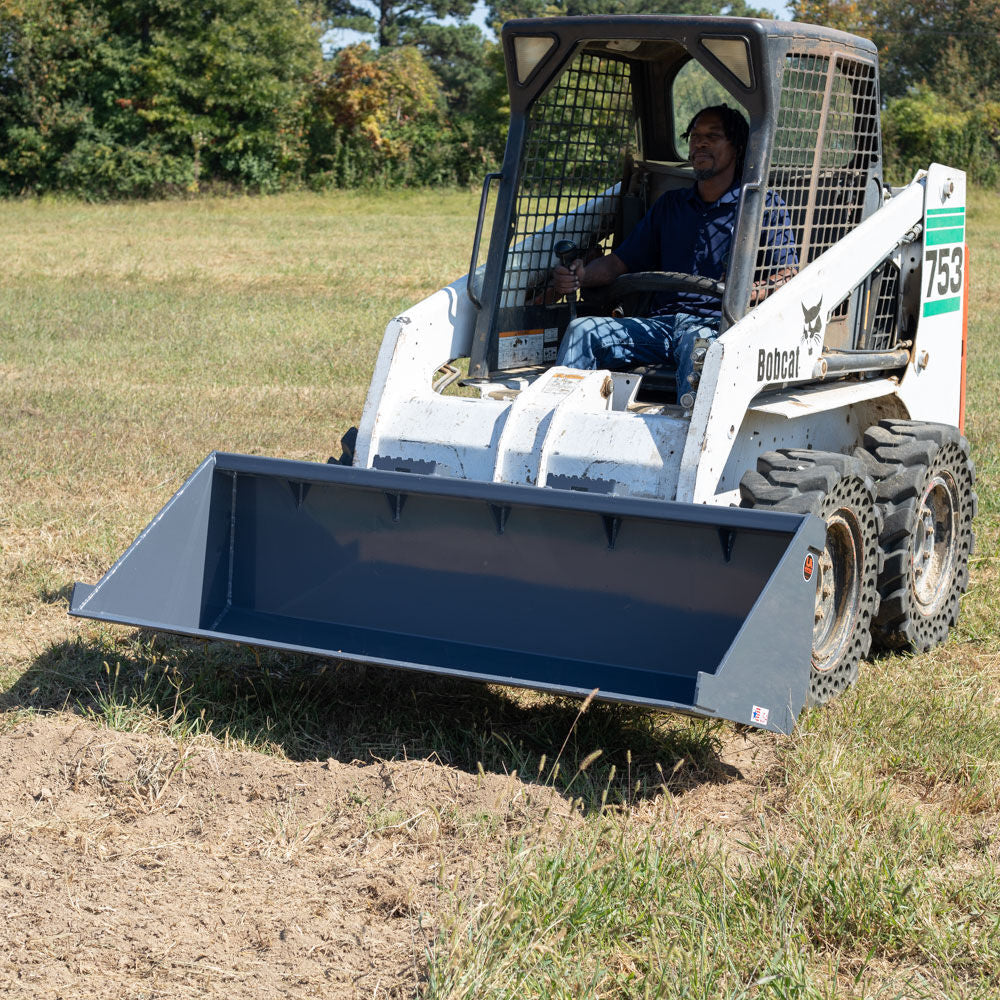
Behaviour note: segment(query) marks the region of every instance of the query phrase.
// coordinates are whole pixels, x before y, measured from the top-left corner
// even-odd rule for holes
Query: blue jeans
[[[678,398],[690,389],[688,378],[693,370],[691,357],[695,340],[699,338],[714,338],[718,333],[718,320],[686,313],[678,313],[662,316],[639,318],[581,317],[574,320],[568,326],[558,351],[557,363],[569,367],[592,370],[602,368],[618,370],[639,364],[656,364],[673,363],[677,369]]]

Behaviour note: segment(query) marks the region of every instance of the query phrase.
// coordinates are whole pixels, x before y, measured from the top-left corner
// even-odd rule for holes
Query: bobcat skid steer
[[[620,16],[512,21],[503,30],[512,117],[503,168],[485,180],[469,273],[389,322],[357,433],[339,463],[316,464],[221,453],[211,454],[96,586],[75,585],[71,614],[179,633],[579,695],[597,689],[599,697],[790,732],[805,703],[820,704],[849,684],[871,645],[924,650],[945,640],[967,584],[976,496],[968,445],[962,434],[968,285],[964,174],[935,164],[902,190],[883,185],[877,55],[871,43],[824,28],[754,19]],[[615,248],[663,190],[694,183],[679,135],[698,108],[723,102],[739,108],[751,124],[728,270],[720,284],[721,336],[698,346],[692,384],[678,387],[670,369],[584,372],[555,366],[557,346],[572,315],[618,309],[642,314],[644,292],[706,285],[697,275],[628,274],[600,300],[560,301],[550,289],[558,254],[600,255]],[[798,273],[753,307],[751,288],[768,277],[762,232],[775,197],[785,204],[797,244]]]

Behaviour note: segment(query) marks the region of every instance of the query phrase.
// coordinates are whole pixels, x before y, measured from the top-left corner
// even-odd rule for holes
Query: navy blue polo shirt
[[[629,235],[614,252],[631,272],[657,270],[692,274],[724,281],[727,271],[739,200],[739,185],[734,185],[714,203],[703,202],[695,185],[689,188],[669,190],[662,195]],[[768,271],[797,266],[796,242],[784,204],[776,194],[768,192],[765,200],[764,239]],[[694,292],[663,292],[654,297],[654,315],[683,312],[718,320],[721,308],[719,299]]]

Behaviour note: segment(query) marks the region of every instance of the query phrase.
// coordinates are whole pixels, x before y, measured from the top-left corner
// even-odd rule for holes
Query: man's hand
[[[584,269],[583,259],[577,258],[568,267],[560,265],[553,270],[553,287],[557,296],[561,297],[577,292],[581,287],[580,283],[579,272]]]
[[[553,269],[553,288],[558,297],[575,293],[584,288],[606,285],[627,271],[626,265],[616,254],[610,253],[596,258],[586,264],[579,258],[573,261],[568,267],[560,265]]]
[[[798,269],[788,267],[774,273],[764,280],[754,282],[751,289],[750,305],[754,306],[760,303],[779,287],[796,275]]]

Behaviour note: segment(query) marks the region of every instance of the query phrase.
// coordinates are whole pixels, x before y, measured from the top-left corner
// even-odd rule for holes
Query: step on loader
[[[389,322],[358,429],[345,438],[342,459],[324,464],[216,453],[209,456],[97,585],[76,584],[70,613],[106,621],[576,695],[585,694],[789,732],[805,704],[821,704],[851,683],[871,646],[924,651],[946,639],[967,585],[976,501],[973,466],[962,430],[968,285],[964,174],[934,163],[901,190],[883,183],[877,53],[868,41],[825,28],[755,19],[617,15],[510,21],[502,31],[512,114],[502,170],[485,178],[468,274]],[[704,276],[654,272],[626,275],[605,294],[569,301],[553,294],[552,273],[559,260],[614,251],[663,191],[694,183],[680,133],[698,108],[723,103],[739,108],[750,124],[725,280],[708,283],[721,303],[720,335],[697,345],[688,385],[663,366],[584,372],[555,364],[569,319],[608,311],[641,316],[656,289],[707,288]],[[751,291],[772,278],[761,247],[776,204],[784,205],[799,266],[763,300]]]

